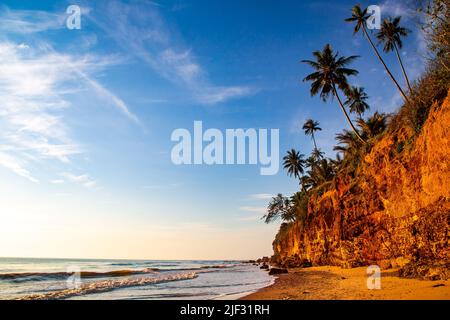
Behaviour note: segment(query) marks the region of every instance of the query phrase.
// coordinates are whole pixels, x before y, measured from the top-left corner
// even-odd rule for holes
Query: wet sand
[[[381,271],[381,289],[368,290],[367,285],[367,280],[368,276],[366,272],[367,268],[363,267],[350,269],[344,269],[337,267],[324,266],[324,267],[299,268],[289,269],[289,273],[279,275],[274,284],[242,298],[242,300],[315,300],[323,299],[328,300],[373,300],[411,299],[415,300],[429,299],[450,300],[450,280],[441,281],[443,280],[434,281],[399,278],[397,269],[385,270]]]

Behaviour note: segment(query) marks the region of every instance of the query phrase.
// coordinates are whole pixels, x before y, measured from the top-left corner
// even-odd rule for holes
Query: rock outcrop
[[[285,268],[279,268],[273,267],[269,269],[269,273],[267,274],[272,275],[283,274],[288,273],[288,270]]]

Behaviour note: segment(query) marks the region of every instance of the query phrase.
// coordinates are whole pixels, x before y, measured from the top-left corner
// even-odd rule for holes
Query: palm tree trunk
[[[363,25],[363,31],[366,36],[366,37],[370,43],[378,58],[383,65],[388,74],[392,80],[403,97],[405,101],[409,101],[404,92],[392,74],[382,58],[379,53],[372,41],[368,33],[364,24]]]
[[[314,131],[312,131],[312,137],[315,148],[317,151],[317,147],[314,135]]]
[[[366,141],[362,138],[357,130],[354,126],[345,109],[340,98],[336,89],[335,85],[333,83],[333,91],[334,95],[337,99],[342,110],[351,128],[355,134],[356,134],[360,141],[362,141],[365,145],[366,143]]]
[[[410,92],[411,93],[412,91],[409,80],[404,67],[400,56],[398,50],[397,46],[394,42],[394,46],[398,60],[400,65],[406,82]]]

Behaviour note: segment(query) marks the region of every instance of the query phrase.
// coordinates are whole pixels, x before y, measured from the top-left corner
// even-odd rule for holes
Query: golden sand
[[[324,267],[299,268],[289,269],[289,273],[279,275],[274,284],[242,298],[244,300],[316,300],[320,299],[331,300],[346,300],[350,299],[367,300],[375,299],[378,300],[390,300],[397,299],[406,300],[429,299],[450,300],[450,280],[440,281],[434,281],[399,278],[397,269],[385,270],[381,272],[381,288],[369,290],[367,287],[367,280],[368,276],[366,273],[367,268],[363,267],[348,269],[343,269],[339,267],[324,266]]]

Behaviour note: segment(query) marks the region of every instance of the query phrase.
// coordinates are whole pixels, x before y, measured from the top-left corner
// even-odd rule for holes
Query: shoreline
[[[273,276],[269,276],[272,278],[269,284],[261,288],[243,292],[238,292],[220,295],[211,299],[212,300],[244,300],[246,297],[256,293],[266,288],[270,287],[274,285],[277,279],[277,277]],[[262,270],[257,270],[260,271],[264,271]]]
[[[381,270],[381,289],[368,290],[367,285],[367,267],[361,267],[348,269],[332,266],[321,266],[306,268],[295,268],[289,269],[289,273],[277,275],[274,283],[255,292],[238,299],[241,300],[450,300],[450,280],[440,280],[436,281],[400,278],[398,274],[398,269]]]

